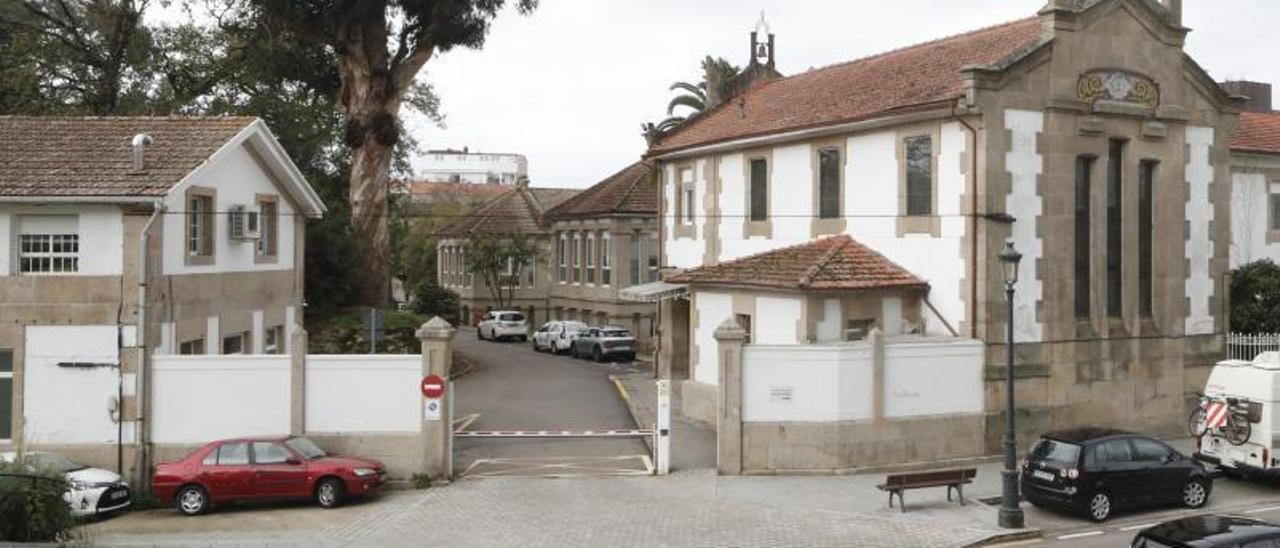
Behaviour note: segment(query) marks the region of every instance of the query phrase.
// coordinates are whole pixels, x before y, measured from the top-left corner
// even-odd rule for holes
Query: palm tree
[[[644,124],[642,130],[645,136],[650,142],[675,129],[687,121],[699,115],[707,109],[707,92],[708,86],[707,75],[712,75],[718,84],[722,85],[740,73],[741,69],[722,58],[707,55],[701,62],[704,77],[702,81],[696,84],[680,81],[674,83],[669,87],[670,91],[683,91],[669,101],[667,109],[668,117],[660,122]],[[690,110],[687,114],[678,115],[674,112],[682,106]]]

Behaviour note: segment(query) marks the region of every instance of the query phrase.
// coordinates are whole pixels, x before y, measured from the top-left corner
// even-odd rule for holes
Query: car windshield
[[[1076,466],[1082,448],[1078,445],[1045,438],[1042,438],[1033,448],[1030,454],[1030,460],[1064,466]]]
[[[611,329],[609,330],[603,330],[601,333],[602,336],[607,337],[629,337],[630,335],[628,331],[623,329]]]
[[[288,446],[308,460],[313,460],[325,457],[326,453],[313,442],[305,437],[293,437],[285,441]]]
[[[24,458],[30,463],[38,468],[52,470],[65,473],[86,469],[88,466],[77,462],[57,454],[38,452],[26,454]]]
[[[524,317],[523,314],[515,313],[508,313],[502,314],[498,318],[502,321],[513,321],[515,322],[524,321]]]

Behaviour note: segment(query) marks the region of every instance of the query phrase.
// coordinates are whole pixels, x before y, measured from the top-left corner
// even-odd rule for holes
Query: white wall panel
[[[291,402],[290,357],[286,355],[158,356],[152,360],[152,436],[155,443],[194,444],[229,437],[286,435],[290,433]]]
[[[1216,291],[1209,272],[1210,262],[1213,257],[1213,243],[1210,236],[1210,223],[1215,220],[1214,209],[1209,194],[1209,188],[1213,180],[1213,168],[1208,157],[1214,141],[1214,129],[1205,127],[1186,127],[1188,158],[1185,170],[1189,193],[1188,201],[1185,206],[1185,215],[1189,229],[1189,236],[1185,243],[1185,255],[1188,260],[1189,270],[1185,286],[1185,294],[1190,306],[1185,322],[1185,333],[1189,335],[1214,333],[1214,317],[1208,302]]]
[[[757,344],[801,344],[805,342],[800,336],[798,324],[800,319],[803,300],[798,297],[780,297],[761,295],[756,297],[755,307],[755,316],[753,320],[755,333],[753,342]]]
[[[792,421],[805,422],[869,419],[872,415],[872,376],[871,347],[866,344],[852,345],[815,345],[789,346],[750,345],[744,348],[742,378],[743,421],[748,422]]]
[[[339,433],[366,432],[418,432],[421,426],[423,399],[418,385],[422,375],[421,355],[307,355],[305,428],[307,432]]]
[[[120,379],[118,367],[108,366],[82,367],[59,367],[59,363],[87,363],[118,364],[117,327],[110,325],[64,325],[60,326],[27,326],[25,330],[25,353],[23,383],[24,394],[22,412],[25,441],[32,443],[115,443],[117,439],[117,424],[111,419],[111,404],[118,396]],[[133,425],[127,422],[124,441],[129,444],[133,439]]]
[[[816,323],[816,334],[817,342],[822,343],[837,342],[842,339],[842,329],[843,323],[842,319],[841,302],[839,299],[824,299],[822,303],[823,307],[823,319]]]
[[[1018,220],[1012,224],[1012,239],[1016,248],[1022,255],[1016,291],[1014,316],[1015,326],[1015,341],[1030,342],[1042,340],[1042,324],[1036,317],[1036,303],[1042,299],[1042,283],[1039,279],[1037,264],[1043,253],[1042,241],[1037,234],[1037,227],[1042,210],[1042,201],[1037,191],[1038,176],[1043,172],[1043,160],[1037,149],[1037,137],[1043,128],[1043,114],[1037,111],[1005,110],[1005,128],[1011,133],[1011,149],[1006,154],[1006,166],[1011,176],[1012,185],[1010,193],[1006,197],[1006,211]]]
[[[694,305],[697,311],[698,323],[694,330],[694,341],[698,345],[696,350],[698,359],[692,375],[694,381],[713,385],[718,383],[718,344],[714,337],[714,332],[724,320],[733,316],[732,299],[731,294],[706,291],[697,291],[694,296]]]
[[[984,348],[980,342],[966,340],[946,343],[930,342],[915,343],[890,341],[885,347],[885,416],[891,418],[898,418],[928,415],[963,414],[983,412],[984,399],[982,369]]]
[[[695,219],[696,233],[694,238],[674,238],[674,226],[677,221],[676,194],[680,188],[679,176],[673,164],[667,164],[664,171],[664,209],[663,222],[664,251],[666,258],[665,266],[683,269],[700,266],[705,249],[704,234],[705,217],[702,205],[705,184],[700,182],[701,170],[695,165],[694,174],[699,214]],[[698,162],[699,166],[706,162]]]
[[[1261,173],[1232,173],[1230,268],[1234,269],[1242,265],[1256,260],[1265,259],[1280,261],[1280,244],[1268,244],[1266,236],[1269,226],[1269,200],[1270,188],[1265,175]]]
[[[15,274],[19,265],[10,262],[17,257],[16,241],[19,225],[23,216],[30,216],[36,223],[40,217],[57,216],[74,216],[75,233],[79,236],[78,272],[73,275],[102,276],[119,275],[123,272],[124,254],[123,214],[119,207],[111,205],[79,204],[75,205],[26,205],[6,204],[0,206],[0,275]]]

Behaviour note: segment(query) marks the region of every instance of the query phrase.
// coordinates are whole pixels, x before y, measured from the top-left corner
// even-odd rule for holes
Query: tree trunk
[[[357,270],[361,273],[360,294],[361,304],[380,307],[386,305],[390,297],[390,251],[387,192],[393,145],[383,144],[376,139],[366,138],[361,146],[353,147],[349,195],[351,206],[351,224],[359,253]]]

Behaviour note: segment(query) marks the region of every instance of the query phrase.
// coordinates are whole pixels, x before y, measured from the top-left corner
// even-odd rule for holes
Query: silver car
[[[88,466],[55,453],[35,451],[30,451],[22,454],[21,460],[34,469],[50,470],[62,473],[67,481],[70,489],[62,496],[70,506],[73,516],[92,516],[125,509],[131,505],[131,492],[126,482],[117,474],[108,470]],[[11,462],[18,460],[17,452],[0,453],[0,461]]]
[[[588,326],[581,322],[556,320],[545,324],[533,335],[533,348],[537,351],[548,350],[558,354],[568,351],[580,333],[587,330]]]
[[[611,326],[605,327],[593,327],[582,333],[572,343],[571,352],[574,357],[585,358],[591,358],[597,361],[604,361],[611,358],[620,358],[628,360],[634,360],[636,353],[636,339],[626,328]]]

